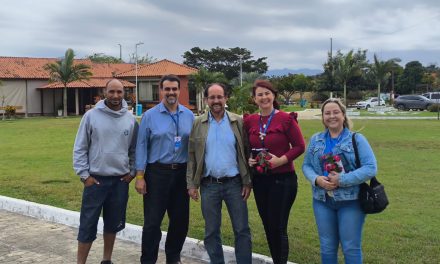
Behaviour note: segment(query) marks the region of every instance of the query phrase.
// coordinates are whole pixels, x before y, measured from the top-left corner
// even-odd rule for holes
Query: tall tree
[[[92,55],[87,56],[87,58],[96,63],[122,63],[124,62],[120,59],[103,53],[95,53]]]
[[[362,75],[361,67],[362,67],[360,61],[356,59],[353,55],[353,50],[350,50],[346,55],[342,55],[337,61],[335,72],[335,77],[338,82],[343,85],[343,89],[344,103],[347,104],[347,82],[354,77]]]
[[[144,56],[139,56],[138,54],[138,64],[150,64],[158,61],[158,59],[152,56],[151,57],[148,53]],[[131,63],[135,63],[136,61],[136,55],[137,54],[133,53],[129,55],[129,62]]]
[[[421,63],[418,61],[411,61],[406,64],[403,72],[399,79],[398,86],[398,92],[403,94],[406,93],[411,93],[416,91],[417,87],[417,85],[421,83],[425,70]]]
[[[374,62],[369,66],[371,76],[372,76],[375,81],[377,85],[377,97],[380,103],[380,98],[381,85],[387,83],[391,75],[391,73],[396,67],[396,63],[401,61],[400,60],[399,58],[393,58],[386,61],[382,61],[378,59],[376,54],[374,54]]]
[[[289,101],[291,97],[295,94],[296,90],[296,88],[294,84],[295,75],[291,74],[288,75],[275,77],[275,76],[271,78],[271,81],[278,90],[279,94],[283,97],[285,101]]]
[[[226,84],[229,82],[226,78],[223,73],[217,72],[211,72],[206,69],[202,67],[201,67],[198,72],[191,75],[190,78],[190,83],[194,85],[195,86],[190,88],[190,89],[194,89],[196,90],[197,98],[197,107],[199,112],[203,110],[204,108],[203,97],[203,93],[204,89],[208,84],[213,83],[221,83]]]
[[[49,63],[45,65],[44,69],[49,71],[50,77],[50,82],[60,82],[64,85],[63,92],[63,111],[64,117],[67,117],[67,85],[72,82],[84,79],[88,79],[92,74],[89,70],[90,66],[85,64],[79,63],[74,63],[74,57],[75,55],[73,50],[69,48],[65,53],[64,58],[60,60],[53,63]]]
[[[224,73],[228,80],[232,80],[234,78],[239,76],[240,72],[240,62],[242,67],[242,72],[256,72],[262,74],[266,72],[268,68],[266,61],[266,57],[259,58],[255,60],[251,59],[253,58],[250,51],[244,48],[235,47],[235,48],[224,49],[219,47],[213,48],[209,50],[202,49],[198,47],[194,47],[190,51],[186,51],[183,55],[184,61],[183,63],[189,66],[196,68],[203,67],[212,72],[220,72]]]

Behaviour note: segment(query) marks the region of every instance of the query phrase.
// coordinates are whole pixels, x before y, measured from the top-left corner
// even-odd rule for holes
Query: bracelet
[[[136,175],[136,179],[144,179],[144,176],[142,175]]]

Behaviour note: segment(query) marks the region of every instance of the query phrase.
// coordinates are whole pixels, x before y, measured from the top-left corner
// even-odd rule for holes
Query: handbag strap
[[[355,156],[356,167],[359,168],[361,167],[361,163],[360,162],[358,150],[357,143],[355,138],[356,132],[353,132],[352,137],[352,142],[354,150]],[[370,184],[375,186],[380,184],[380,183],[377,179],[375,175],[370,181]]]
[[[355,156],[356,167],[359,168],[361,167],[361,165],[359,157],[357,143],[355,137],[356,133],[355,131],[352,135],[352,142],[354,150]]]

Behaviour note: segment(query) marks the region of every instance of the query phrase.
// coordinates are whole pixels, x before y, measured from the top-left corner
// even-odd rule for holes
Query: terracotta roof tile
[[[166,74],[173,74],[181,76],[184,75],[184,76],[192,74],[197,72],[197,69],[165,59],[154,63],[143,65],[138,65],[138,77],[159,77]],[[134,66],[133,69],[117,74],[116,77],[135,77],[136,73]]]
[[[111,78],[92,78],[88,80],[76,81],[69,83],[67,87],[70,88],[104,88],[106,84]],[[63,84],[59,82],[55,82],[38,88],[39,89],[57,89],[64,88]],[[124,80],[120,80],[125,88],[134,88],[135,86],[136,85],[132,83]]]
[[[39,58],[17,57],[0,57],[0,79],[49,79],[48,71],[44,70],[44,66],[48,63],[56,62],[59,59],[53,58]],[[90,70],[94,75],[91,77],[106,78],[112,77],[119,72],[128,71],[134,67],[134,64],[122,63],[109,64],[105,63],[94,63],[87,59],[75,59],[75,63],[83,63],[92,67]]]
[[[18,57],[0,57],[0,79],[49,79],[49,73],[43,67],[48,63],[55,62],[60,59],[52,58],[40,58]],[[138,77],[159,77],[165,74],[173,74],[181,76],[185,76],[197,72],[197,69],[165,59],[154,63],[143,65],[138,65]],[[113,64],[103,63],[94,63],[87,59],[75,59],[75,63],[83,63],[91,66],[92,78],[130,77],[135,77],[135,65],[126,63],[117,63]]]

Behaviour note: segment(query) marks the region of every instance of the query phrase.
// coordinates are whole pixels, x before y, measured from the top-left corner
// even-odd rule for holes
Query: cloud
[[[251,50],[255,58],[266,57],[271,69],[308,67],[320,69],[327,57],[330,46],[330,38],[333,38],[333,50],[367,49],[371,54],[376,53],[385,59],[389,56],[402,58],[402,64],[406,63],[405,58],[420,60],[424,65],[434,62],[440,52],[440,2],[424,0],[418,1],[398,0],[382,1],[377,0],[357,2],[345,0],[322,0],[300,1],[276,0],[271,1],[255,0],[226,0],[222,1],[206,0],[181,1],[167,0],[127,0],[123,1],[107,0],[68,0],[60,1],[4,0],[0,12],[0,56],[60,57],[67,48],[73,48],[79,57],[101,52],[114,56],[120,56],[118,43],[122,45],[123,58],[127,61],[129,55],[135,52],[135,43],[141,41],[145,43],[137,48],[140,56],[148,54],[159,59],[166,58],[182,63],[182,53],[196,46],[207,49],[218,47],[228,48],[240,46]]]

